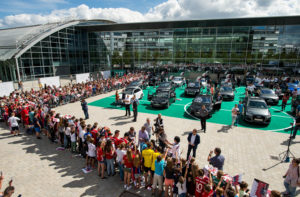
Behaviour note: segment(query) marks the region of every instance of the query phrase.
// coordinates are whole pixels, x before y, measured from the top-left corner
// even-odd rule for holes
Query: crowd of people
[[[249,196],[248,184],[244,181],[236,183],[233,178],[224,172],[225,157],[221,153],[221,149],[217,147],[209,153],[207,160],[209,165],[202,167],[196,163],[196,149],[201,140],[195,128],[188,136],[188,149],[186,158],[182,155],[181,138],[177,135],[173,140],[169,140],[164,129],[164,121],[160,114],[153,122],[148,118],[138,131],[132,127],[122,137],[119,130],[112,131],[108,126],[101,126],[96,122],[90,125],[84,120],[89,118],[89,114],[85,112],[85,119],[67,115],[56,113],[54,107],[81,100],[82,109],[87,112],[85,98],[121,88],[134,79],[146,78],[145,73],[135,73],[118,77],[120,76],[78,84],[72,84],[62,87],[52,87],[46,86],[38,90],[24,91],[15,91],[8,97],[1,98],[1,108],[3,116],[13,135],[19,135],[20,128],[19,121],[21,121],[27,133],[34,133],[39,140],[44,134],[52,142],[59,143],[63,148],[75,154],[80,154],[85,160],[85,171],[89,172],[96,168],[99,176],[102,179],[119,174],[120,180],[124,182],[124,189],[141,188],[151,191],[153,195],[176,196],[182,197],[186,196],[205,197],[215,196],[236,197]],[[285,176],[285,184],[289,196],[293,196],[295,183],[295,170],[293,166],[299,166],[299,160],[293,160],[292,166]],[[272,189],[269,196],[276,197],[282,196],[280,192]]]

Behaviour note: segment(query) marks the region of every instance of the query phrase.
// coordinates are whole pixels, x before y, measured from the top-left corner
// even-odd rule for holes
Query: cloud
[[[58,9],[54,10],[48,14],[27,14],[9,15],[0,20],[0,28],[26,25],[41,24],[51,22],[55,22],[68,19],[103,19],[112,20],[118,22],[133,22],[156,21],[173,20],[196,19],[221,18],[244,17],[271,16],[294,15],[299,15],[300,11],[300,5],[299,0],[168,0],[148,10],[148,12],[144,13],[125,8],[98,8],[88,7],[87,5],[83,4],[73,8],[65,9]],[[54,0],[57,2],[66,2],[63,0]],[[47,2],[51,0],[39,0]]]

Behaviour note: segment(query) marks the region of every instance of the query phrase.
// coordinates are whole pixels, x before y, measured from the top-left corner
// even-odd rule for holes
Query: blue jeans
[[[183,193],[178,196],[180,197],[186,197],[186,193]]]
[[[113,175],[114,173],[114,162],[113,164],[114,159],[106,159],[107,167],[107,174],[109,175]]]
[[[287,191],[290,196],[291,197],[295,197],[296,196],[295,192],[296,194],[296,187],[292,187],[290,184],[284,181],[284,185],[286,189],[286,193]]]
[[[84,111],[85,119],[88,119],[89,117],[88,110],[82,110]]]
[[[123,182],[124,178],[124,167],[122,163],[120,162],[118,162],[119,169],[121,181],[122,180]]]

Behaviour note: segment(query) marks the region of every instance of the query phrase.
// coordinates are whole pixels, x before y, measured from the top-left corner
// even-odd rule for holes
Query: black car
[[[267,104],[272,105],[277,105],[279,101],[279,99],[278,95],[276,95],[274,91],[268,88],[262,88],[257,92],[259,97],[265,100]]]
[[[156,91],[175,91],[175,87],[176,88],[174,84],[171,82],[164,82],[160,83],[160,84]]]
[[[196,116],[197,117],[201,116],[199,112],[204,104],[209,113],[209,116],[210,118],[213,112],[214,106],[213,99],[211,95],[199,95],[194,98],[192,104],[191,103],[190,110],[191,114]]]
[[[185,89],[185,93],[184,91],[185,96],[197,96],[195,95],[199,94],[200,90],[201,87],[199,82],[192,82],[194,83],[189,83]]]
[[[136,80],[131,82],[127,87],[140,87],[142,89],[146,89],[147,85],[148,87],[148,82],[144,80],[140,79],[141,80]]]
[[[169,108],[170,104],[175,102],[176,98],[176,96],[170,91],[161,91],[157,92],[152,95],[151,106],[154,108],[162,107]]]
[[[226,100],[229,101],[233,101],[235,96],[234,92],[232,88],[233,87],[227,86],[222,86],[220,89],[220,93],[224,101]]]
[[[251,97],[246,99],[245,99],[244,103],[245,105],[244,112],[244,116],[243,116],[245,121],[252,123],[262,124],[266,125],[270,124],[271,120],[271,115],[267,105],[264,99],[257,97]]]
[[[291,109],[291,113],[295,115],[296,115],[296,110],[298,105],[300,105],[300,95],[297,95],[295,99],[292,100]]]
[[[150,76],[149,79],[149,86],[155,86],[159,84],[160,84],[161,80],[162,79],[158,76]]]

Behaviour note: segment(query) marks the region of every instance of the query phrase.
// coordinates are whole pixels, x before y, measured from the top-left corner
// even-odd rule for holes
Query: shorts
[[[19,130],[19,127],[17,126],[13,127],[11,127],[11,130],[14,131]]]
[[[88,156],[88,159],[95,159],[95,157],[94,156],[90,157],[92,156]]]
[[[152,170],[150,169],[152,168],[145,167],[144,168],[144,172],[147,173]]]
[[[39,127],[34,127],[34,128],[37,133],[41,133],[41,131]]]
[[[155,189],[158,184],[158,189],[161,190],[163,189],[163,177],[159,175],[155,174],[154,173],[153,182],[152,188]]]
[[[131,168],[128,168],[124,167],[124,171],[130,173],[131,173]]]
[[[105,161],[98,161],[99,164],[105,164]]]
[[[165,186],[173,186],[174,183],[174,179],[169,179],[165,178]]]
[[[153,178],[154,174],[154,171],[150,170],[151,175]]]

